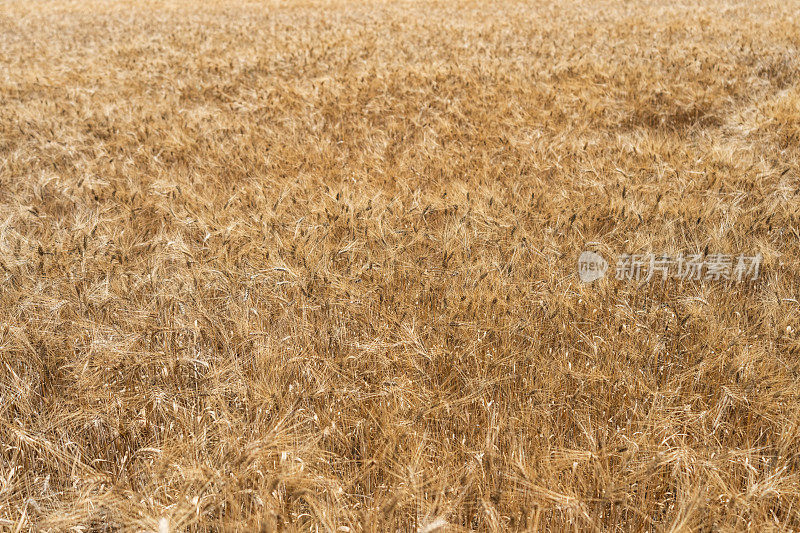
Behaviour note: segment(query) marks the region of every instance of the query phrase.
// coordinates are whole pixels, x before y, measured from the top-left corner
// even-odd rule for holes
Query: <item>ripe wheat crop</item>
[[[0,529],[12,531],[562,531],[753,531],[800,530],[800,2],[614,0],[383,2],[365,1],[8,0],[0,3]],[[755,281],[579,279],[576,261],[588,243],[615,268],[616,253],[760,254],[764,261]]]

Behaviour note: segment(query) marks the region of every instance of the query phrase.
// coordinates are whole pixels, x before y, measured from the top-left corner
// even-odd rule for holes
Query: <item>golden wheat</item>
[[[581,1],[329,2],[10,0],[0,8],[0,529],[49,531],[432,531],[579,530],[799,530],[800,526],[800,233],[800,2],[734,2]],[[578,281],[575,259],[590,241],[604,254],[649,252],[762,253],[761,278],[749,283]]]

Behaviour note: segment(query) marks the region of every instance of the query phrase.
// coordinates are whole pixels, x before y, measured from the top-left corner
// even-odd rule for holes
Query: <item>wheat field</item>
[[[0,3],[0,529],[11,531],[417,531],[796,531],[800,529],[800,68],[800,2],[614,0],[383,2],[364,1],[8,0]],[[761,254],[763,264],[755,281],[579,279],[576,260],[588,244],[613,263],[619,253]]]

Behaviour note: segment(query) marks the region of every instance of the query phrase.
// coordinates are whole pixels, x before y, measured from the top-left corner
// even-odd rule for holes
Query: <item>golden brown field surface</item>
[[[800,2],[531,1],[455,2],[36,1],[0,1],[0,531],[534,531],[760,531],[800,529]],[[762,254],[759,279],[741,283],[707,280],[629,282],[609,276],[588,285],[578,280],[576,258],[591,242],[612,264],[621,253]]]

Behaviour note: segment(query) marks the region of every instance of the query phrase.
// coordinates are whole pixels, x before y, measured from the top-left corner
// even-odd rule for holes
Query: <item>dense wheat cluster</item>
[[[311,531],[752,530],[800,528],[800,55],[799,2],[663,1],[318,2],[44,1],[14,0],[0,4],[0,527],[16,531]],[[762,274],[756,281],[620,281],[611,276],[586,285],[577,278],[576,259],[589,243],[612,262],[620,252],[763,254]]]

